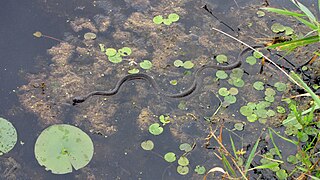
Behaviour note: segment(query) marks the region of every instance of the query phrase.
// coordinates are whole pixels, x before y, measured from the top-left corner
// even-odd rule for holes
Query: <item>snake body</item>
[[[125,82],[133,80],[140,79],[144,80],[151,84],[154,90],[155,89],[157,93],[163,96],[171,98],[180,98],[185,97],[193,93],[202,81],[198,79],[200,77],[200,73],[205,69],[209,69],[226,70],[231,70],[235,68],[240,66],[242,61],[241,60],[242,56],[252,49],[248,48],[247,48],[240,52],[238,56],[237,61],[232,64],[221,66],[223,65],[204,65],[195,71],[194,76],[194,80],[191,86],[187,89],[179,93],[174,94],[168,93],[164,91],[160,88],[156,82],[153,77],[143,73],[131,74],[125,76],[118,81],[114,88],[108,91],[93,91],[84,96],[80,96],[74,97],[73,101],[73,105],[84,102],[87,99],[92,96],[96,95],[107,96],[111,96],[117,94],[121,87]],[[260,44],[252,47],[256,48],[261,48]]]

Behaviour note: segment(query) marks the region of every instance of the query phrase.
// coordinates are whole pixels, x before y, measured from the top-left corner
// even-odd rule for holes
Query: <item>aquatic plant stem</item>
[[[47,38],[61,42],[65,42],[64,41],[50,36],[46,35],[41,34],[43,35],[41,36]]]
[[[264,55],[260,52],[251,46],[235,37],[225,32],[214,27],[210,27],[214,30],[227,36],[228,37],[233,39],[249,48],[254,51],[258,53],[263,57],[269,61],[271,63],[283,73],[293,82],[299,86],[300,87],[304,89],[301,85],[286,72],[279,66],[273,61],[271,59]]]

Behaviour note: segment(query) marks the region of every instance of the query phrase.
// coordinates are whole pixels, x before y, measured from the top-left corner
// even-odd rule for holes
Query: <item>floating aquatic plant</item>
[[[222,70],[218,70],[216,73],[216,77],[219,79],[224,79],[228,78],[228,74],[224,71]]]
[[[159,123],[153,123],[155,124],[151,124],[149,127],[149,132],[154,135],[160,135],[163,131],[163,127],[161,127]]]
[[[176,156],[175,153],[171,152],[166,153],[164,156],[164,158],[167,162],[171,162],[170,163],[175,161],[176,160]]]
[[[216,56],[216,60],[220,63],[223,63],[228,61],[228,60],[227,56],[223,54],[220,54]]]
[[[246,62],[251,65],[257,64],[256,63],[257,61],[255,57],[253,56],[249,56],[246,58]]]
[[[97,38],[95,37],[97,37],[95,33],[89,32],[88,32],[84,34],[84,39],[89,40],[93,40]]]
[[[192,150],[192,146],[190,144],[186,143],[181,143],[183,144],[180,144],[179,148],[181,151],[185,151],[186,153],[191,151]]]
[[[139,64],[142,69],[148,70],[152,68],[152,62],[148,60],[142,60],[144,61],[139,63]]]
[[[130,70],[128,70],[129,75],[130,74],[135,74],[139,73],[139,69],[135,68],[134,68]]]
[[[164,18],[162,15],[158,15],[153,18],[153,21],[154,23],[159,25],[160,24],[164,23],[166,25],[170,25],[174,22],[178,21],[180,19],[179,15],[175,13],[172,13],[168,15],[168,18]]]
[[[145,140],[147,141],[143,141],[141,144],[142,149],[146,150],[147,151],[152,150],[154,148],[154,144],[153,141],[149,140]]]
[[[4,154],[9,152],[15,145],[17,141],[17,133],[15,128],[9,121],[5,119],[0,117],[0,156]]]
[[[194,170],[197,174],[202,175],[206,173],[206,170],[204,166],[197,165]]]
[[[51,170],[52,173],[57,174],[64,174],[72,172],[72,168],[73,169],[77,170],[87,165],[90,161],[93,155],[94,148],[92,141],[88,135],[80,129],[74,126],[69,125],[65,124],[60,124],[56,125],[52,125],[41,132],[35,144],[35,156],[39,164],[46,167],[46,170]]]

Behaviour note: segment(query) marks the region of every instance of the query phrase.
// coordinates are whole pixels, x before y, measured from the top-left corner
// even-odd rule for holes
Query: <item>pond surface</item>
[[[0,63],[0,79],[2,83],[0,90],[1,103],[0,116],[12,122],[18,131],[18,142],[13,150],[0,157],[0,177],[7,179],[199,179],[204,177],[193,172],[196,165],[204,166],[207,170],[217,166],[222,166],[220,161],[215,155],[213,149],[206,148],[206,138],[212,129],[224,127],[223,136],[228,140],[230,134],[235,134],[235,145],[249,151],[267,125],[273,127],[280,123],[265,117],[259,122],[251,123],[239,113],[239,108],[251,101],[259,102],[264,97],[263,92],[252,91],[252,82],[261,81],[270,84],[280,81],[286,82],[285,78],[276,71],[269,71],[259,74],[260,65],[252,66],[244,62],[238,70],[246,83],[244,86],[230,84],[227,80],[216,80],[216,70],[206,70],[201,77],[202,85],[189,97],[178,99],[169,99],[157,94],[149,84],[141,80],[126,82],[118,94],[108,97],[95,96],[76,106],[72,106],[72,98],[97,90],[111,90],[119,79],[128,74],[128,70],[135,68],[153,77],[162,89],[169,93],[178,93],[190,87],[194,79],[191,74],[203,64],[216,64],[214,57],[224,53],[229,59],[226,65],[236,61],[239,54],[245,47],[212,30],[211,27],[216,27],[253,45],[258,37],[272,36],[272,32],[266,30],[276,18],[271,15],[262,19],[257,17],[256,12],[264,3],[256,0],[246,0],[206,1],[192,2],[181,0],[171,1],[135,0],[93,1],[75,0],[62,2],[58,1],[35,0],[31,2],[19,0],[11,0],[2,3],[0,11],[1,20]],[[64,123],[78,126],[92,138],[95,150],[93,158],[86,167],[66,175],[55,175],[38,164],[34,154],[34,144],[40,132],[51,124]],[[177,163],[169,164],[161,157],[168,152],[174,152],[178,157],[184,155],[178,146],[183,143],[188,143],[196,146],[187,156],[190,162],[189,173],[183,176],[177,173]],[[118,64],[111,63],[106,55],[100,51],[99,44],[116,49],[127,47],[132,48],[132,54]],[[151,135],[148,131],[149,124],[158,122],[159,115],[168,115],[172,121],[163,127],[165,132],[158,136]],[[157,15],[167,15],[174,12],[180,15],[179,21],[169,26],[153,24],[152,18]],[[235,94],[238,102],[225,104],[222,96],[217,93],[220,87],[236,87],[239,93]],[[173,62],[178,59],[184,61],[191,60],[195,66],[189,70],[174,67]],[[150,139],[154,142],[155,148],[152,152],[143,150],[140,146],[141,142]],[[150,60],[154,66],[147,71],[139,67],[139,63],[146,59]],[[98,37],[93,40],[86,40],[83,35],[88,32],[94,32]],[[234,123],[242,123],[246,128],[242,131],[233,131]],[[37,31],[60,40],[45,37],[37,38],[32,35]],[[202,6],[207,5],[216,17],[212,17]],[[269,1],[273,5],[283,6],[285,1],[277,2]],[[209,147],[217,147],[212,138]],[[172,80],[177,80],[177,86],[168,83]],[[276,98],[281,100],[281,92]],[[228,77],[233,73],[227,70]],[[258,177],[259,172],[251,177]],[[275,116],[280,119],[285,117]]]

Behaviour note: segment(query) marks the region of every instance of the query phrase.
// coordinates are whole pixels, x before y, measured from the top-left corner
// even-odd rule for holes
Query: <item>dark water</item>
[[[117,114],[117,120],[128,120],[118,128],[118,132],[125,132],[107,138],[88,132],[95,144],[95,153],[93,158],[89,165],[83,170],[65,175],[54,175],[38,165],[33,152],[35,140],[43,128],[38,123],[39,119],[35,114],[26,111],[21,105],[18,99],[16,92],[19,87],[27,83],[23,77],[24,73],[37,73],[43,71],[51,62],[46,50],[59,43],[49,39],[37,39],[32,34],[36,31],[40,31],[51,36],[63,39],[66,33],[71,31],[68,21],[78,16],[91,18],[96,14],[103,12],[105,10],[93,6],[90,1],[45,1],[36,0],[32,1],[16,0],[2,1],[0,8],[0,35],[1,39],[0,44],[0,53],[1,57],[0,68],[0,96],[1,100],[0,107],[0,116],[7,119],[14,124],[18,132],[18,142],[13,150],[2,157],[13,157],[21,167],[12,172],[17,179],[85,179],[92,177],[99,179],[162,179],[183,179],[187,178],[177,174],[175,170],[175,166],[170,166],[159,157],[151,153],[142,152],[140,146],[140,142],[151,137],[147,133],[141,134],[132,119],[140,114],[138,110],[130,110],[125,114],[121,112]],[[218,17],[236,27],[238,24],[233,19],[228,20],[225,14],[231,12],[232,8],[237,8],[236,3],[241,7],[247,6],[248,4],[257,5],[262,5],[261,1],[250,1],[242,0],[237,1],[229,0],[220,2],[211,0],[209,3],[214,4]],[[177,151],[175,144],[179,144],[178,140],[172,140],[169,133],[164,133],[161,146],[163,151],[170,149]],[[210,159],[204,159],[195,153],[192,160],[205,163]],[[119,94],[118,97],[129,98],[136,95]],[[118,8],[126,4],[124,1],[115,2]],[[141,10],[141,7],[137,7],[129,10],[132,12]],[[196,179],[189,174],[188,179]],[[2,165],[1,174],[6,166]],[[112,10],[112,7],[104,7]],[[270,1],[272,5],[275,2]],[[226,30],[225,27],[220,27]],[[164,152],[157,152],[160,154]]]

